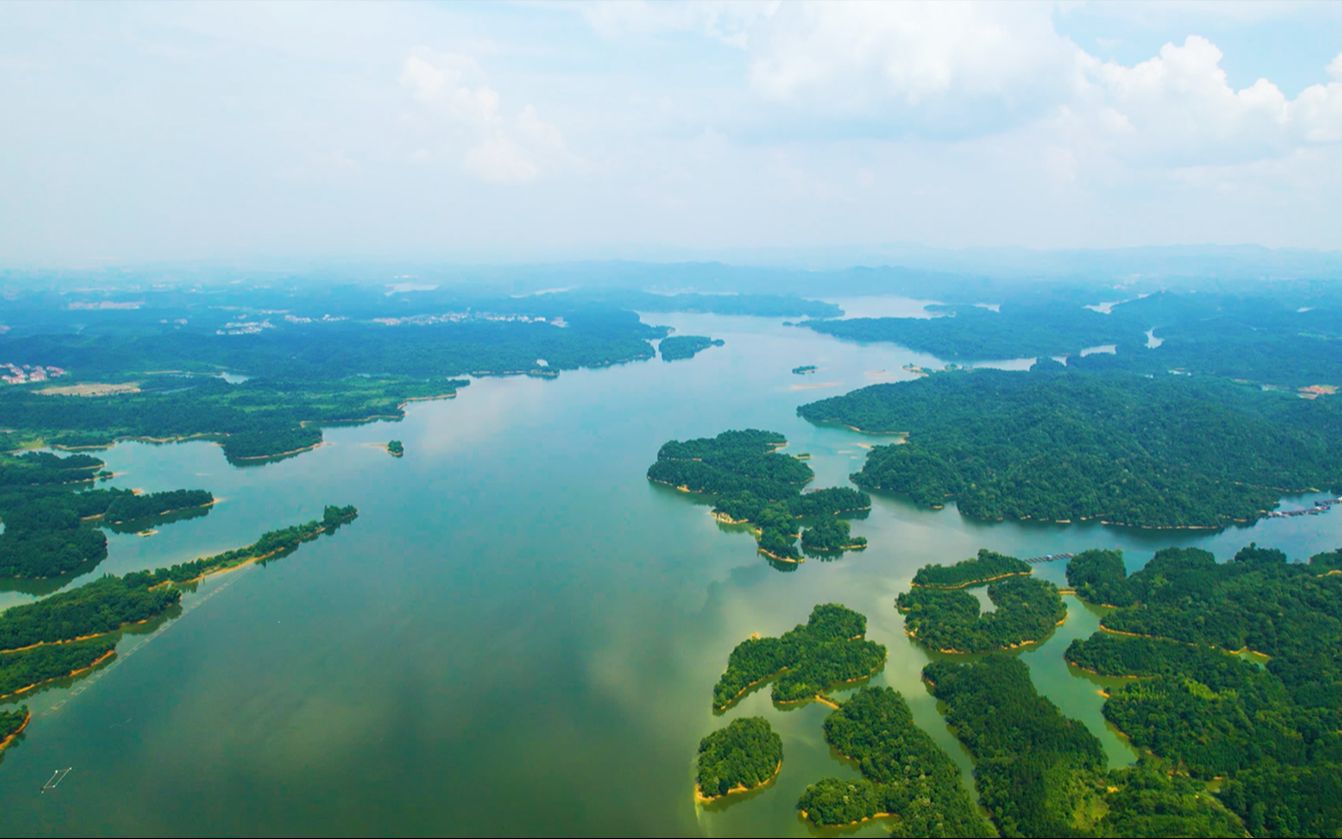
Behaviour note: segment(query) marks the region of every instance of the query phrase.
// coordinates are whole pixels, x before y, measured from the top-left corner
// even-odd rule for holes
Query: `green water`
[[[711,689],[732,647],[753,631],[776,635],[804,619],[815,602],[836,600],[869,615],[869,636],[891,648],[885,671],[874,680],[902,690],[919,721],[968,772],[968,763],[918,678],[928,656],[906,640],[893,601],[922,563],[958,560],[983,546],[1023,556],[1098,546],[1122,547],[1134,568],[1167,544],[1202,545],[1224,554],[1253,539],[1297,556],[1342,545],[1342,514],[1269,521],[1223,534],[1153,534],[1087,526],[982,525],[882,497],[853,531],[871,540],[867,552],[779,572],[756,555],[750,535],[718,526],[702,506],[643,478],[662,441],[747,426],[777,429],[812,457],[818,487],[843,481],[864,459],[862,434],[805,424],[793,414],[797,404],[883,379],[908,378],[901,365],[939,362],[898,348],[852,345],[764,319],[653,315],[647,319],[728,341],[693,360],[566,373],[557,380],[492,379],[475,382],[455,400],[413,405],[405,422],[329,430],[324,448],[277,464],[235,470],[213,444],[119,445],[105,454],[118,486],[158,489],[204,486],[224,500],[207,517],[171,525],[154,537],[114,536],[102,573],[157,566],[249,542],[265,529],[316,516],[325,503],[358,504],[359,521],[277,563],[214,578],[184,600],[184,616],[122,643],[118,659],[94,675],[29,699],[34,723],[0,763],[0,832],[7,834],[559,833],[806,834],[792,808],[804,785],[826,775],[852,773],[822,742],[823,706],[777,711],[760,691],[720,718],[710,711]],[[694,752],[701,736],[737,715],[766,715],[784,737],[785,765],[775,786],[725,805],[697,808],[691,794]],[[1100,736],[1116,766],[1132,756],[1100,717],[1099,683],[1069,671],[1060,657],[1069,640],[1094,630],[1098,614],[1069,597],[1070,618],[1046,644],[1023,654],[1041,690]],[[407,453],[397,460],[375,446],[395,436]],[[39,792],[54,770],[74,767],[55,789]],[[1040,566],[1038,574],[1061,582],[1061,566]],[[13,590],[0,595],[3,605],[32,598]],[[790,374],[800,364],[819,365],[813,377]]]

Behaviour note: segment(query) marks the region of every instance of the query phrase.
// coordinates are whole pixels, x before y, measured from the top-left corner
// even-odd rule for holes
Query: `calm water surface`
[[[317,516],[325,503],[358,504],[358,522],[276,563],[211,579],[184,599],[184,616],[122,642],[118,659],[92,676],[32,697],[33,724],[0,764],[0,832],[7,834],[563,833],[806,834],[793,809],[801,789],[823,776],[856,772],[832,756],[822,737],[823,706],[778,711],[760,691],[720,718],[710,711],[711,690],[733,646],[753,631],[777,634],[803,620],[816,602],[839,601],[869,616],[869,636],[891,649],[886,669],[873,680],[902,690],[919,721],[968,773],[970,765],[918,678],[929,655],[906,640],[893,601],[921,564],[961,560],[982,546],[1023,556],[1098,546],[1123,548],[1133,569],[1166,544],[1200,545],[1225,555],[1252,539],[1299,556],[1342,545],[1342,513],[1269,522],[1218,534],[1155,534],[1089,525],[1033,526],[967,523],[953,508],[930,512],[884,497],[853,530],[871,541],[868,551],[780,572],[756,555],[750,534],[716,525],[703,506],[643,478],[661,442],[749,425],[783,431],[793,452],[810,452],[819,487],[845,482],[876,438],[803,423],[796,405],[870,383],[910,378],[903,365],[941,366],[937,359],[893,347],[849,344],[765,319],[651,314],[647,319],[728,342],[685,363],[652,362],[564,374],[556,381],[519,378],[477,380],[456,399],[413,405],[405,422],[328,430],[329,445],[294,459],[260,467],[232,468],[214,444],[118,445],[105,454],[118,487],[209,487],[223,500],[207,517],[166,526],[156,537],[111,536],[111,556],[96,573],[160,566],[249,542],[266,529]],[[784,738],[785,765],[775,786],[726,805],[697,808],[690,793],[699,738],[738,715],[767,716]],[[1114,766],[1133,755],[1103,723],[1099,681],[1069,671],[1061,656],[1069,641],[1094,631],[1099,613],[1068,597],[1069,619],[1048,642],[1023,654],[1040,689],[1099,736]],[[376,445],[392,437],[405,441],[406,457],[393,460]],[[55,789],[40,792],[54,770],[73,769]],[[31,600],[33,592],[7,591],[0,605]],[[1046,564],[1036,573],[1061,582],[1063,567]],[[815,376],[793,376],[792,366],[817,364]]]

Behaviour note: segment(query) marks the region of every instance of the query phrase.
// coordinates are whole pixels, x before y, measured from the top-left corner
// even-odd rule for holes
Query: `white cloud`
[[[1206,38],[1191,35],[1180,45],[1165,43],[1157,56],[1132,66],[1086,58],[1088,87],[1068,116],[1093,123],[1081,136],[1119,157],[1176,166],[1232,163],[1284,155],[1303,145],[1342,141],[1342,82],[1312,85],[1291,101],[1267,78],[1236,91],[1229,83],[1221,64],[1222,52]]]
[[[469,56],[417,48],[403,61],[399,82],[425,110],[421,130],[431,136],[416,146],[410,158],[419,164],[432,159],[431,145],[436,145],[442,153],[459,161],[463,170],[479,179],[497,183],[523,183],[541,176],[544,166],[571,160],[561,130],[541,118],[533,105],[524,105],[514,116],[505,112],[499,92],[487,83],[483,69]],[[438,142],[430,142],[435,134]]]

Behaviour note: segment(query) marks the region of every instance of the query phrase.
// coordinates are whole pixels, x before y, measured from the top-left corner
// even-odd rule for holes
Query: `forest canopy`
[[[865,639],[866,617],[839,604],[820,604],[814,608],[806,624],[799,625],[778,637],[753,637],[737,645],[731,652],[726,669],[713,689],[713,707],[719,711],[725,710],[753,690],[773,679],[772,698],[776,704],[791,704],[812,700],[838,684],[858,681],[874,674],[884,666],[887,651],[884,646]]]
[[[865,540],[852,539],[838,527],[825,528],[821,522],[860,515],[870,508],[870,496],[850,487],[832,487],[803,493],[802,489],[815,475],[804,461],[776,450],[786,445],[786,438],[777,432],[749,429],[724,431],[715,437],[668,442],[660,448],[656,462],[647,470],[648,480],[705,496],[714,501],[713,513],[721,522],[733,524],[749,524],[755,530],[759,551],[773,560],[792,563],[802,560],[796,544],[804,525],[823,527],[810,538],[817,552],[828,553],[865,546]]]
[[[872,432],[907,432],[907,444],[876,446],[853,481],[865,489],[893,492],[930,507],[955,502],[963,515],[980,520],[1096,521],[1144,527],[1219,527],[1264,516],[1284,494],[1315,489],[1342,489],[1342,405],[1198,377],[1098,374],[1073,370],[1048,362],[1027,373],[984,370],[941,373],[910,382],[876,385],[798,408],[809,421],[844,423]]]
[[[824,721],[825,739],[835,750],[856,764],[863,777],[858,780],[827,778],[808,786],[796,805],[807,822],[816,827],[838,827],[884,815],[894,817],[892,835],[903,837],[951,837],[992,835],[961,782],[958,768],[924,731],[917,726],[902,695],[888,687],[863,687]]]
[[[763,717],[750,717],[733,720],[730,724],[707,735],[700,743],[697,764],[696,790],[699,797],[709,799],[751,790],[769,783],[777,774],[783,759],[782,740]]]

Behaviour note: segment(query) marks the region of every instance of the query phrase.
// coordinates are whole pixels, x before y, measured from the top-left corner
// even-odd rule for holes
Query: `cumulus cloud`
[[[1078,48],[1054,30],[1048,7],[1039,5],[930,3],[788,3],[763,19],[751,37],[750,81],[766,98],[829,110],[848,111],[901,107],[915,116],[936,120],[948,101],[967,111],[981,106],[987,100],[999,105],[992,110],[1031,111],[1065,94],[1077,63]]]
[[[1054,129],[1047,154],[1074,177],[1078,166],[1098,156],[1170,166],[1227,164],[1286,155],[1306,146],[1342,142],[1342,54],[1325,69],[1330,81],[1313,84],[1291,100],[1268,78],[1236,90],[1222,66],[1222,51],[1208,39],[1195,34],[1163,46],[1154,57],[1129,65],[1095,58],[1055,28],[1056,8],[1052,4],[792,2],[773,5],[747,5],[731,18],[733,38],[745,50],[748,86],[772,113],[776,130],[803,136],[966,139],[1006,134],[1031,125]],[[725,12],[715,6],[674,7],[600,4],[586,13],[594,25],[626,32],[660,27],[675,31],[720,26]]]
[[[1283,155],[1302,145],[1342,141],[1342,82],[1311,85],[1292,101],[1272,82],[1264,78],[1238,90],[1231,85],[1221,64],[1222,53],[1211,41],[1199,36],[1190,36],[1180,45],[1166,43],[1155,57],[1131,66],[1088,59],[1085,74],[1089,83],[1073,113],[1093,123],[1092,140],[1103,143],[1118,156],[1179,165],[1226,163]]]
[[[421,131],[436,138],[440,153],[458,160],[464,171],[485,181],[500,183],[526,183],[541,175],[546,164],[555,164],[569,157],[561,130],[541,118],[533,105],[527,104],[514,114],[505,113],[500,94],[488,83],[482,68],[470,56],[418,48],[405,58],[398,81],[422,107],[425,120],[418,124]],[[427,163],[435,157],[430,144],[422,142],[411,155],[412,162]]]

